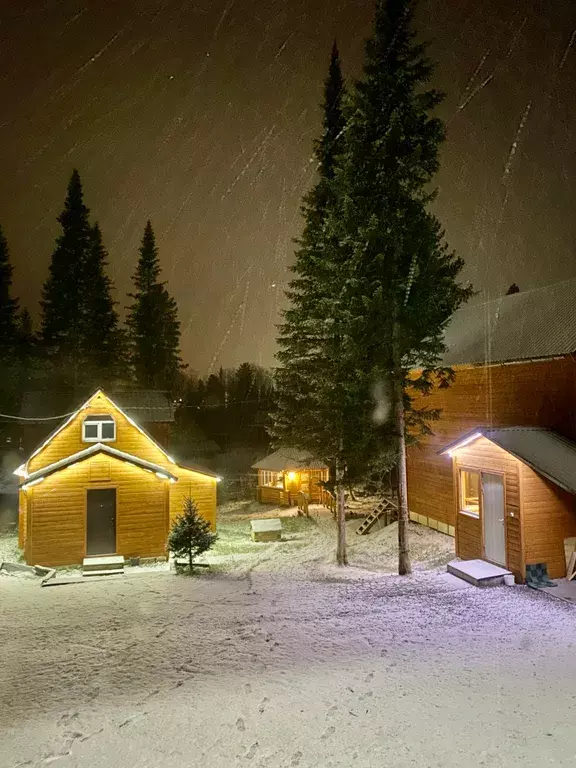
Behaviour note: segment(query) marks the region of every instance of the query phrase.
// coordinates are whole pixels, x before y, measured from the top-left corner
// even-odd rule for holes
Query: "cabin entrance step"
[[[124,573],[124,556],[119,556],[112,555],[108,556],[93,556],[84,558],[82,568],[83,576],[91,576],[116,575]]]
[[[478,587],[499,586],[504,585],[513,575],[511,572],[504,568],[479,559],[473,560],[454,560],[447,564],[447,572]]]

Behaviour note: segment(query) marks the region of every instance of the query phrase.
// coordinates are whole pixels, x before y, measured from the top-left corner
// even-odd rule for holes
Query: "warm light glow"
[[[447,453],[451,458],[456,452],[470,443],[483,436],[481,432],[476,432],[464,439],[450,450]]]
[[[216,478],[216,482],[218,482],[218,483],[222,481],[222,477],[218,476]]]
[[[23,464],[13,471],[13,475],[14,474],[21,477],[26,478],[28,477],[28,473],[26,469],[24,464]]]
[[[287,477],[289,481],[294,481],[296,477],[296,472],[292,471],[290,471],[287,473]]]

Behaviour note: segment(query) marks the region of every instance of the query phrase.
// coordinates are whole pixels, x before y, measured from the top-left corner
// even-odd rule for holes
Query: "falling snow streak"
[[[521,137],[530,113],[532,106],[532,100],[526,106],[519,125],[504,169],[502,182],[505,182],[510,173],[512,166],[519,144]]]
[[[569,54],[573,46],[574,42],[576,38],[576,28],[572,33],[568,44],[565,50],[559,66],[559,72],[563,69]]]
[[[488,85],[492,82],[497,73],[507,65],[511,58],[521,34],[527,22],[528,17],[524,17],[517,28],[506,53],[502,60],[497,64],[493,70],[478,86],[468,93],[469,90],[483,66],[490,52],[489,48],[486,50],[479,64],[465,89],[462,99],[450,121],[460,112]]]
[[[184,357],[197,372],[251,360],[273,363],[274,339],[294,253],[293,239],[301,234],[300,202],[314,180],[313,142],[321,128],[320,102],[332,41],[338,39],[348,84],[360,73],[365,40],[370,30],[374,4],[357,0],[197,0],[158,0],[65,4],[52,1],[2,14],[0,149],[0,216],[14,257],[16,293],[37,319],[40,290],[58,229],[57,221],[71,168],[78,165],[85,183],[87,203],[102,226],[120,312],[124,309],[144,224],[151,217],[157,233],[164,278],[179,304]],[[456,114],[442,152],[435,209],[446,230],[448,243],[466,262],[466,275],[480,289],[500,290],[500,281],[510,284],[523,266],[522,287],[571,275],[576,226],[573,222],[576,106],[568,90],[576,75],[576,5],[563,0],[545,4],[504,0],[452,3],[429,0],[421,6],[431,59],[438,63],[433,85],[448,94]],[[550,255],[546,267],[538,262],[543,251]],[[522,117],[529,102],[532,106],[519,134]],[[506,210],[506,226],[494,226]]]

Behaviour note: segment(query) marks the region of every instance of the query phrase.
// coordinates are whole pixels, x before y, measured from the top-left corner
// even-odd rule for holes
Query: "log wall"
[[[576,512],[574,496],[564,491],[526,466],[522,464],[522,489],[523,522],[526,564],[547,563],[550,578],[562,578],[566,576],[566,565],[564,539],[576,536]]]
[[[437,389],[429,396],[419,396],[416,402],[416,406],[443,409],[440,421],[432,423],[433,435],[424,439],[422,447],[410,448],[408,455],[408,493],[410,510],[415,515],[425,516],[447,525],[456,525],[451,462],[450,457],[438,455],[438,451],[476,427],[489,426],[545,426],[576,442],[576,362],[570,357],[550,360],[484,367],[455,367],[456,381],[450,388],[443,390]]]

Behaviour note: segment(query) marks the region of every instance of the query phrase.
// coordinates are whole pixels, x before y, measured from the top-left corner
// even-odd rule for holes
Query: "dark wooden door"
[[[115,554],[116,550],[116,489],[92,489],[87,491],[87,555],[100,555]]]

